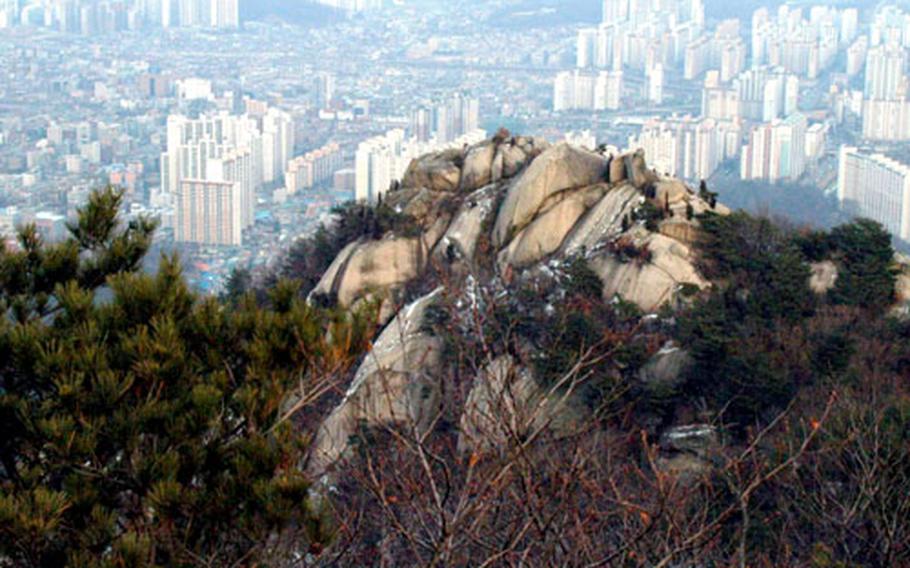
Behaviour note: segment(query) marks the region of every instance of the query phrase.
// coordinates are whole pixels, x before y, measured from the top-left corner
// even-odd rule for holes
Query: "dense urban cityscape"
[[[190,279],[200,290],[218,292],[233,268],[261,269],[276,261],[289,244],[328,220],[333,206],[353,199],[375,201],[402,176],[411,160],[429,151],[475,143],[500,129],[619,151],[642,149],[655,170],[697,184],[702,180],[724,191],[741,184],[750,191],[810,190],[831,202],[834,215],[873,217],[901,241],[910,241],[910,97],[907,69],[910,17],[897,3],[783,3],[776,7],[733,7],[693,0],[592,0],[565,8],[545,2],[503,0],[461,3],[324,0],[311,20],[288,21],[274,14],[249,20],[239,0],[0,0],[0,233],[10,238],[16,227],[33,222],[48,240],[64,236],[67,222],[93,189],[110,183],[125,190],[128,216],[149,215],[159,219],[158,248],[180,251]]]

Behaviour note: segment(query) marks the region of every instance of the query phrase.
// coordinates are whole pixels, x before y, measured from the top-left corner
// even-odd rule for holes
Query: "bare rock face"
[[[694,197],[685,184],[679,180],[668,180],[657,181],[654,185],[655,194],[654,201],[659,205],[668,205],[672,208],[681,206],[683,211],[690,198]]]
[[[544,139],[536,137],[524,137],[520,136],[514,139],[515,145],[521,149],[530,160],[534,159],[552,146]]]
[[[472,147],[468,150],[462,171],[460,187],[461,191],[470,192],[485,186],[493,181],[493,169],[494,159],[497,155],[497,146],[493,141],[488,141]]]
[[[605,185],[597,185],[567,193],[562,200],[535,219],[512,239],[507,248],[500,254],[499,263],[503,267],[507,265],[522,268],[535,264],[560,249],[566,236],[570,233],[578,221],[593,205],[599,201],[607,190]]]
[[[531,159],[522,147],[517,144],[509,142],[504,142],[497,148],[493,163],[491,170],[491,181],[496,182],[506,178],[514,177]]]
[[[604,241],[613,239],[623,232],[623,219],[631,216],[634,209],[640,205],[644,199],[636,189],[628,183],[608,190],[604,196],[593,206],[575,226],[562,245],[562,254],[571,255],[583,249],[592,250]]]
[[[461,165],[464,160],[464,156],[461,150],[450,150],[428,155],[413,160],[401,181],[402,188],[424,188],[434,191],[452,192],[457,190],[461,181]]]
[[[538,390],[529,369],[519,367],[513,357],[504,354],[487,365],[476,379],[465,403],[465,407],[460,423],[459,450],[463,452],[487,449],[505,442],[511,432],[525,432],[530,425],[535,408],[529,403]]]
[[[562,143],[545,151],[528,166],[513,182],[498,215],[493,237],[494,243],[498,246],[504,246],[516,232],[524,228],[534,219],[549,200],[560,193],[569,190],[593,185],[603,180],[606,164],[605,159],[599,155]]]
[[[350,445],[351,439],[361,426],[372,427],[388,424],[407,424],[419,429],[426,429],[435,417],[439,404],[439,370],[442,364],[442,340],[422,331],[423,315],[441,291],[439,289],[404,308],[382,333],[358,370],[344,398],[322,425],[316,436],[310,467],[311,472],[320,474],[344,456]]]
[[[423,187],[405,188],[387,194],[386,203],[395,210],[412,217],[421,223],[428,221],[432,222],[431,217],[435,217],[437,212],[439,203],[446,198],[446,194]]]
[[[625,300],[633,303],[646,312],[654,312],[664,305],[675,300],[683,285],[688,284],[703,290],[711,285],[695,269],[693,254],[688,246],[663,235],[650,233],[641,228],[627,235],[633,245],[640,250],[647,250],[650,256],[648,260],[628,260],[622,259],[611,253],[601,253],[589,260],[590,266],[600,277],[604,283],[604,297],[609,300],[618,295]]]
[[[463,452],[476,451],[487,451],[504,445],[516,434],[522,437],[538,432],[548,431],[558,437],[573,435],[590,416],[590,411],[579,397],[556,388],[549,390],[540,386],[529,369],[520,365],[511,355],[502,355],[491,362],[481,371],[468,395],[460,423],[459,450]]]
[[[711,285],[698,273],[690,246],[699,236],[696,215],[710,208],[681,182],[659,179],[646,165],[641,152],[616,157],[609,162],[603,156],[562,143],[552,147],[535,138],[511,137],[506,133],[470,148],[437,153],[412,161],[399,190],[389,194],[385,203],[417,220],[420,237],[387,235],[383,240],[350,243],[337,257],[312,293],[334,295],[342,305],[350,306],[365,299],[396,298],[408,282],[427,275],[430,256],[435,266],[448,267],[447,277],[454,281],[468,273],[460,263],[477,261],[479,242],[492,240],[500,269],[515,268],[531,279],[552,255],[568,256],[585,250],[585,258],[604,283],[603,295],[609,300],[618,295],[650,313],[675,300],[685,288],[705,289]],[[440,406],[440,378],[444,369],[442,340],[421,329],[424,314],[442,288],[398,311],[395,302],[385,302],[382,322],[391,321],[361,365],[346,396],[318,431],[310,468],[319,474],[345,455],[359,428],[405,423],[419,429],[429,426]],[[463,451],[487,450],[503,444],[513,432],[528,434],[545,428],[552,433],[570,433],[590,415],[581,399],[541,387],[530,371],[510,355],[492,360],[474,381],[462,414],[459,444]],[[643,367],[638,378],[647,386],[673,387],[691,363],[687,354],[669,345]],[[635,212],[648,199],[672,212],[654,234],[632,220]],[[702,454],[689,448],[672,447],[668,468],[701,467]]]
[[[699,228],[697,223],[678,217],[663,221],[659,225],[659,232],[663,235],[678,241],[689,246],[695,245],[699,237]]]
[[[442,258],[453,256],[470,261],[474,260],[478,242],[483,231],[485,220],[491,216],[497,195],[497,187],[489,186],[470,195],[462,204],[444,235],[436,246],[434,254]]]
[[[609,166],[608,181],[612,184],[620,184],[627,181],[628,178],[625,161],[622,156],[612,156],[609,161]]]
[[[836,284],[838,277],[838,269],[836,264],[830,260],[810,264],[811,274],[809,284],[810,288],[815,294],[822,295],[826,294],[833,289]]]
[[[645,156],[643,151],[637,151],[624,157],[626,172],[630,182],[636,187],[641,189],[651,184],[656,183],[659,179],[655,173],[647,167]]]
[[[389,238],[383,240],[351,243],[340,253],[314,289],[312,295],[331,295],[337,298],[338,303],[343,306],[352,306],[356,301],[369,297],[384,297],[394,292],[419,275],[425,267],[428,249],[422,238]],[[385,322],[392,314],[385,310],[383,318]]]

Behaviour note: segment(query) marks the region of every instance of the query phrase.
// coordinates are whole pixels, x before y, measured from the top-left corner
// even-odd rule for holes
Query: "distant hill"
[[[602,8],[599,2],[592,2],[588,0],[526,0],[505,8],[491,15],[488,23],[504,28],[521,29],[547,27],[576,24],[595,24],[600,21]]]
[[[523,0],[495,12],[489,19],[491,24],[501,27],[515,29],[549,27],[576,24],[598,24],[601,19],[601,2],[588,0]],[[746,22],[750,20],[752,13],[764,5],[775,11],[779,5],[783,4],[783,0],[740,0],[733,2],[726,0],[705,0],[706,12],[709,19],[739,18]],[[851,6],[866,8],[875,5],[875,0],[850,0],[834,0],[828,4],[835,6]]]
[[[333,23],[344,18],[344,12],[309,0],[241,0],[240,7],[242,21],[258,21],[275,19],[298,25],[311,26],[319,26]]]

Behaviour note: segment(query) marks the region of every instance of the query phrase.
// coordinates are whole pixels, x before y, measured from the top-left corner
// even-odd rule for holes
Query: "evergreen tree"
[[[222,300],[235,304],[252,289],[252,275],[248,269],[235,268],[231,271],[222,296]]]
[[[198,298],[186,287],[176,258],[163,258],[156,276],[136,272],[152,238],[154,223],[143,219],[123,225],[117,214],[122,195],[110,189],[93,195],[62,244],[46,244],[31,226],[20,231],[21,251],[2,251],[0,263],[0,430],[0,562],[25,567],[96,566],[207,566],[256,565],[267,557],[278,536],[290,537],[317,552],[331,536],[326,518],[308,497],[309,482],[298,469],[306,443],[293,427],[294,388],[350,363],[367,342],[365,318],[317,310],[302,303],[297,286],[283,281],[271,292],[269,309],[261,309],[250,295],[239,299],[235,308]]]
[[[891,236],[879,223],[866,219],[862,219],[833,229],[830,236],[831,245],[836,251],[840,269],[835,287],[831,292],[831,298],[835,303],[884,310],[893,303],[895,291],[894,251],[891,245]]]

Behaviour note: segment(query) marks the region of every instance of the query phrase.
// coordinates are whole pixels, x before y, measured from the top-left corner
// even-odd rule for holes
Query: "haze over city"
[[[262,270],[295,240],[327,221],[331,207],[352,199],[374,201],[405,171],[411,159],[430,150],[476,142],[502,128],[555,141],[564,138],[590,148],[642,149],[655,170],[694,183],[707,179],[733,207],[768,208],[798,221],[826,227],[859,213],[882,222],[898,240],[910,240],[910,155],[902,144],[910,139],[906,49],[910,44],[910,17],[896,2],[778,3],[669,0],[419,2],[368,0],[242,2],[225,0],[1,0],[0,13],[0,232],[11,236],[15,227],[34,221],[50,239],[64,235],[65,224],[92,189],[108,183],[125,188],[129,215],[152,215],[162,222],[156,246],[182,252],[189,276],[201,290],[219,291],[232,269]],[[872,187],[859,180],[881,180]]]
[[[0,0],[0,568],[537,568],[910,568],[910,0]]]

